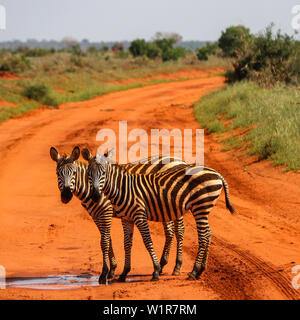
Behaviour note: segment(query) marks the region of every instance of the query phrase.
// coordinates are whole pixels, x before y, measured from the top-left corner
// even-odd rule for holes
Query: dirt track
[[[65,274],[99,274],[101,257],[98,230],[77,199],[73,199],[68,205],[63,205],[60,201],[55,172],[55,165],[49,158],[49,147],[53,145],[62,151],[70,152],[74,145],[89,146],[95,151],[97,146],[95,137],[98,130],[105,127],[117,130],[118,120],[128,120],[128,129],[137,128],[149,129],[154,128],[198,128],[198,123],[194,120],[192,104],[205,93],[219,88],[224,85],[224,77],[206,77],[180,82],[175,82],[110,94],[88,101],[63,105],[57,110],[37,110],[25,116],[7,121],[0,125],[0,204],[0,264],[6,267],[7,277],[40,277]],[[213,235],[207,270],[199,281],[189,281],[185,279],[193,264],[196,251],[196,235],[193,217],[187,214],[185,218],[184,260],[180,277],[170,276],[175,262],[175,246],[173,245],[169,263],[159,282],[149,282],[153,266],[137,229],[134,235],[132,269],[129,283],[115,283],[105,286],[66,290],[42,290],[11,288],[0,290],[0,299],[299,299],[300,293],[291,287],[291,268],[300,263],[299,175],[292,173],[282,173],[267,162],[258,163],[240,156],[233,152],[221,152],[221,147],[216,141],[214,136],[205,136],[205,164],[218,170],[225,176],[229,185],[232,201],[239,214],[233,217],[225,208],[224,194],[210,214],[210,224]],[[124,260],[122,227],[119,220],[114,218],[112,232],[113,243],[118,262],[117,275],[121,272]],[[156,252],[160,255],[164,240],[162,225],[158,223],[149,223]]]

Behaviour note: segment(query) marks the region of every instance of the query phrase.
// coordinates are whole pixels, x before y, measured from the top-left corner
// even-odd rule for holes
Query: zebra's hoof
[[[156,274],[154,276],[153,274],[151,281],[158,281],[159,280],[159,276],[160,275]]]
[[[174,270],[172,274],[172,275],[179,276],[180,274],[180,270]]]
[[[196,280],[196,276],[192,273],[190,273],[187,279],[188,280]]]
[[[111,268],[107,276],[107,279],[113,279],[115,275],[115,269],[117,268],[113,268],[112,270]]]
[[[126,276],[122,275],[120,275],[118,279],[118,282],[126,282]]]
[[[109,273],[107,277],[107,279],[111,280],[112,279],[114,278],[115,273],[113,272],[111,273]]]
[[[200,270],[198,271],[196,275],[196,279],[199,279],[202,274],[205,270],[205,266],[201,266]]]
[[[106,284],[107,283],[107,279],[106,278],[102,278],[100,277],[98,281],[100,285],[101,284]]]

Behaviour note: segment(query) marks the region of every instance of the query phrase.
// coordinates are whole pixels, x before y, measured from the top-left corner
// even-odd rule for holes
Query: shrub
[[[161,52],[161,51],[158,46],[154,43],[148,43],[147,52],[147,54],[146,54],[148,58],[153,59],[154,59],[160,56]]]
[[[148,49],[148,43],[143,39],[137,39],[133,41],[132,41],[129,48],[130,53],[135,57],[140,56],[147,55]]]
[[[299,55],[296,44],[292,37],[282,34],[279,30],[274,36],[272,31],[273,25],[270,25],[265,32],[252,38],[251,42],[248,43],[247,48],[244,53],[233,63],[234,71],[230,76],[230,80],[237,80],[248,79],[256,81],[261,85],[269,86],[279,82],[283,82],[287,83],[296,82],[300,74]]]
[[[72,46],[70,50],[73,55],[76,56],[83,56],[84,54],[79,44],[76,44]]]
[[[80,56],[76,56],[72,55],[70,59],[70,62],[77,67],[82,68],[84,65],[82,60]]]
[[[42,57],[50,54],[55,53],[55,49],[46,50],[46,49],[39,48],[35,48],[33,49],[26,49],[28,50],[24,51],[24,55],[27,57]]]
[[[0,62],[0,71],[15,73],[19,73],[22,72],[31,67],[29,60],[24,56],[14,55],[9,55],[5,57],[4,57],[2,62]]]
[[[184,57],[186,53],[185,49],[181,47],[174,47],[176,48],[170,47],[172,48],[165,48],[162,52],[162,57],[161,55],[163,62],[173,60],[175,61],[182,57]]]
[[[245,51],[245,47],[250,40],[251,40],[251,36],[250,31],[249,29],[241,25],[237,25],[239,26],[234,26],[228,27],[224,32],[223,30],[220,39],[219,37],[218,44],[221,49],[222,49],[224,56],[229,57],[236,57],[240,55],[241,53]]]
[[[42,103],[43,104],[51,106],[56,106],[59,104],[53,96],[51,96],[49,88],[43,84],[33,84],[31,85],[25,86],[23,91],[20,93],[24,96],[30,99],[38,101]]]
[[[184,57],[186,53],[186,51],[184,48],[180,47],[178,47],[174,48],[173,46],[176,42],[176,40],[171,38],[172,39],[167,39],[163,38],[165,39],[159,39],[154,41],[154,44],[160,49],[161,53],[161,57],[163,61],[176,60],[181,57]]]
[[[208,60],[209,50],[206,46],[198,49],[196,55],[197,53],[197,58],[200,60]]]

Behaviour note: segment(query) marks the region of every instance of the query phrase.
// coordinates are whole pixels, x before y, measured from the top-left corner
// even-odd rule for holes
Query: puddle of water
[[[26,277],[6,278],[6,287],[21,288],[28,289],[51,290],[57,290],[76,289],[84,287],[92,287],[99,286],[98,280],[98,276],[94,275],[51,275],[43,277]],[[134,276],[127,277],[126,282],[129,283],[147,281],[151,280],[142,276],[136,276],[132,275]],[[106,283],[106,285],[113,283],[118,283],[116,279]]]
[[[46,277],[40,277],[32,278],[34,277],[14,278],[6,278],[6,287],[23,288],[31,289],[50,290],[73,289],[77,289],[82,287],[91,286],[99,286],[98,280],[98,276],[90,275],[50,275]]]

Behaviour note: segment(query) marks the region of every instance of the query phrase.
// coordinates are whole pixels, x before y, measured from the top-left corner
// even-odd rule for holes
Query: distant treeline
[[[84,51],[88,50],[91,46],[97,49],[106,48],[112,49],[117,45],[115,44],[121,45],[124,49],[128,49],[131,43],[130,41],[122,41],[116,42],[112,41],[108,42],[100,41],[102,42],[91,42],[85,38],[81,41],[77,41],[70,38],[67,38],[60,41],[52,40],[43,40],[39,41],[34,39],[29,39],[26,41],[14,40],[12,41],[0,42],[0,50],[2,49],[15,50],[21,47],[26,47],[32,49],[41,48],[39,49],[51,50],[49,49],[61,50],[69,48],[76,44],[80,45],[81,49]],[[182,47],[188,50],[195,50],[206,45],[207,41],[179,41],[173,46],[178,47]]]

